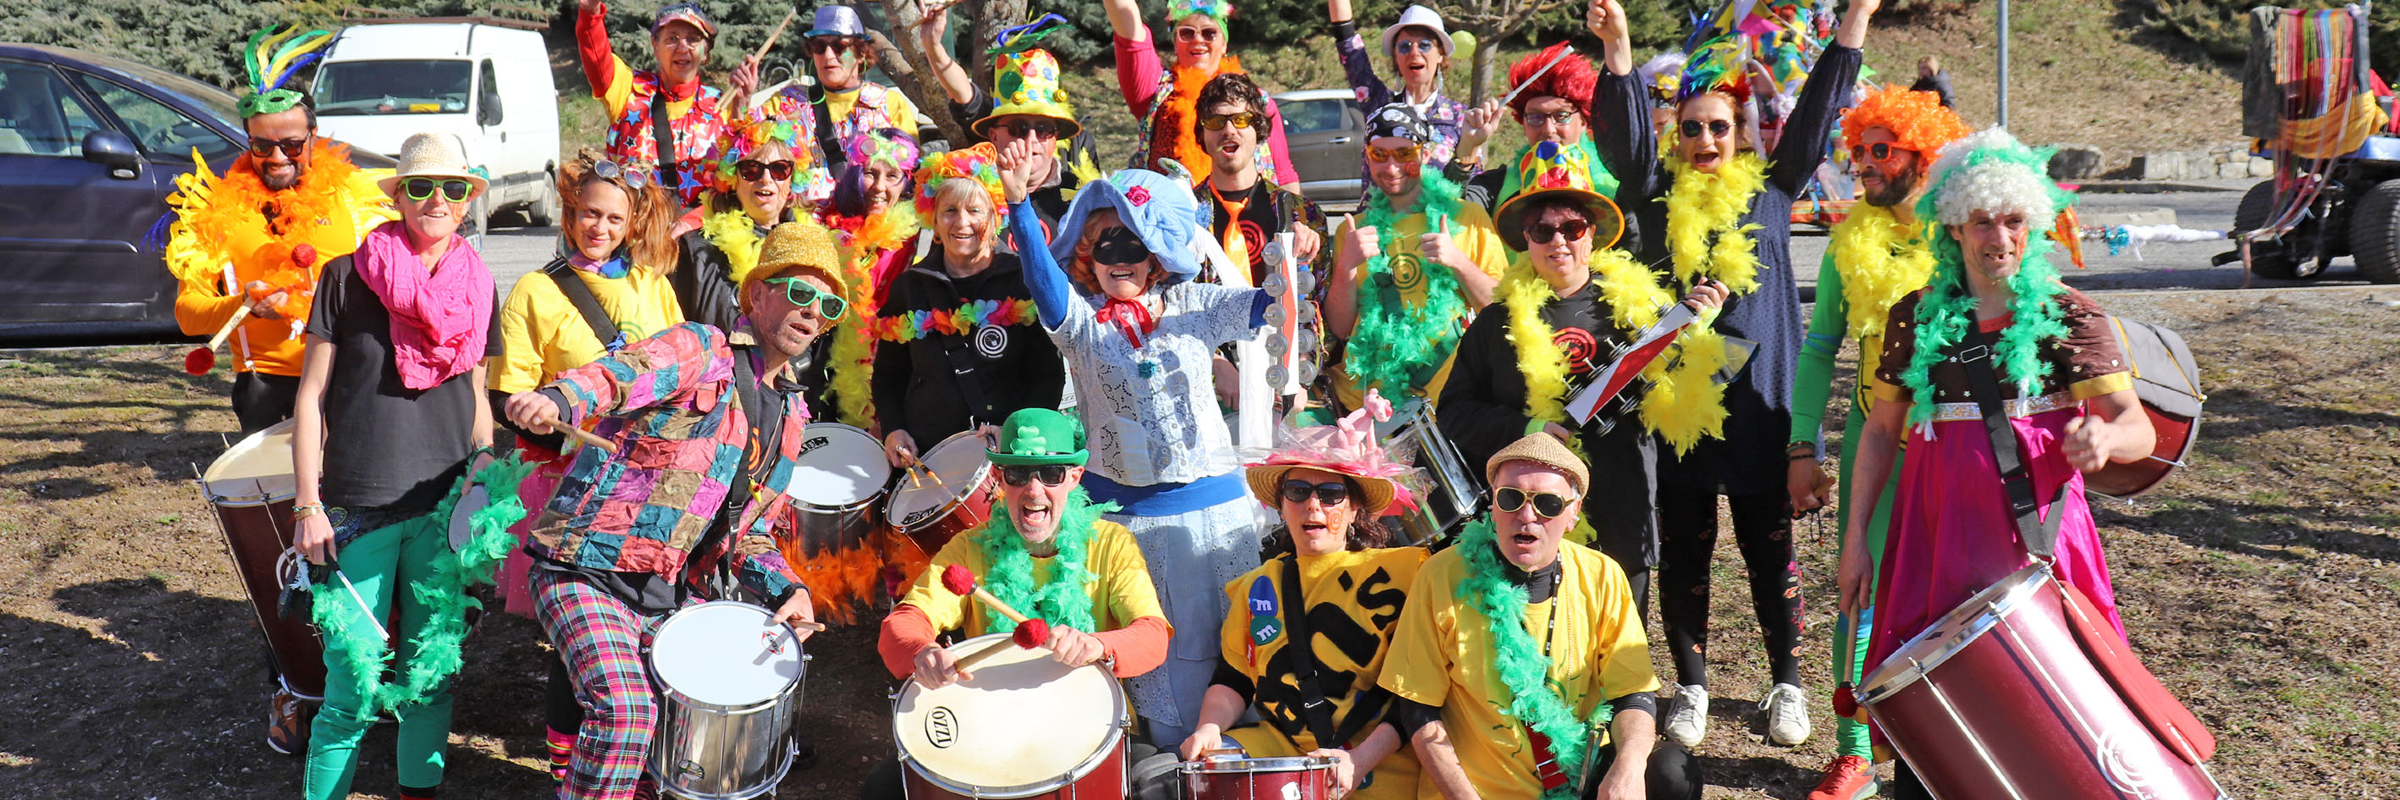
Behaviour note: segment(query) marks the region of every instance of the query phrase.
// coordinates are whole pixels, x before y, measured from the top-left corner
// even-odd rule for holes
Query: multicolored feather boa
[[[1544,792],[1544,800],[1566,800],[1575,796],[1573,788],[1583,770],[1587,742],[1593,730],[1609,724],[1614,712],[1607,703],[1598,704],[1589,719],[1581,719],[1550,685],[1548,670],[1551,662],[1534,641],[1523,621],[1523,611],[1529,600],[1525,589],[1508,580],[1504,571],[1517,568],[1499,558],[1492,518],[1488,514],[1469,524],[1458,544],[1469,573],[1458,585],[1453,596],[1484,617],[1494,640],[1493,667],[1512,694],[1508,713],[1529,729],[1547,738],[1559,769],[1570,778],[1566,786]],[[1552,614],[1561,613],[1554,604]]]
[[[830,387],[839,423],[868,430],[876,427],[871,386],[877,289],[874,272],[879,258],[907,244],[918,235],[919,221],[911,204],[896,204],[879,213],[860,218],[830,217],[828,227],[848,234],[842,253],[843,279],[847,288],[848,311],[835,327],[830,360]]]
[[[1038,587],[1033,585],[1033,559],[1003,502],[995,503],[993,515],[972,538],[988,564],[981,586],[1011,607],[1055,625],[1096,633],[1093,604],[1086,584],[1098,578],[1086,566],[1095,524],[1103,514],[1117,510],[1116,503],[1094,503],[1080,486],[1070,493],[1054,539],[1058,551],[1051,558],[1050,580]],[[985,610],[985,630],[990,633],[1013,630],[1013,623],[988,606]]]
[[[1399,236],[1399,221],[1422,213],[1430,231],[1433,221],[1455,217],[1460,204],[1460,188],[1433,170],[1424,170],[1414,213],[1397,214],[1386,195],[1375,191],[1366,209],[1353,224],[1378,230],[1381,254],[1365,262],[1358,291],[1354,328],[1343,367],[1360,391],[1381,387],[1385,395],[1402,395],[1430,379],[1453,350],[1468,309],[1461,295],[1461,282],[1451,267],[1429,259],[1409,258],[1418,269],[1397,275],[1392,267],[1391,253],[1416,251],[1415,244]],[[1420,284],[1425,285],[1425,304],[1411,309],[1402,296],[1402,289]]]
[[[1935,268],[1931,250],[1923,244],[1924,226],[1901,223],[1890,209],[1861,203],[1854,206],[1849,216],[1830,231],[1833,262],[1840,275],[1846,309],[1846,332],[1849,338],[1863,342],[1879,337],[1883,333],[1890,309],[1899,299],[1925,286]]]
[[[1943,229],[1937,228],[1931,245],[1935,264],[1933,274],[1916,310],[1917,329],[1914,351],[1901,381],[1912,397],[1909,420],[1927,439],[1933,438],[1931,422],[1935,406],[1930,370],[1946,358],[1952,346],[1966,339],[1975,322],[1977,302],[1964,283],[1964,257],[1960,244]],[[2017,271],[2006,280],[2013,320],[1999,337],[1994,355],[2005,378],[2016,383],[2021,397],[2036,396],[2040,381],[2051,372],[2051,365],[2040,357],[2043,342],[2070,334],[2063,320],[2065,312],[2057,298],[2068,291],[2047,256],[2053,245],[2048,236],[2030,235]]]
[[[734,210],[709,215],[704,218],[702,228],[704,235],[727,259],[729,279],[737,288],[755,267],[763,245],[763,239],[758,235],[755,222],[744,211]]]
[[[1526,376],[1526,415],[1532,419],[1565,425],[1567,421],[1566,408],[1569,368],[1564,350],[1555,344],[1555,329],[1541,318],[1541,310],[1559,297],[1555,289],[1521,259],[1502,283],[1501,296],[1509,314],[1508,340],[1514,345],[1519,370]],[[1629,335],[1657,323],[1660,310],[1673,299],[1651,272],[1622,250],[1606,247],[1590,257],[1591,288],[1611,313],[1611,324]]]
[[[464,548],[438,554],[427,577],[403,588],[429,607],[430,619],[414,641],[416,656],[400,669],[399,680],[388,684],[381,680],[391,656],[390,643],[378,638],[372,626],[354,625],[358,605],[338,580],[312,584],[313,620],[327,640],[345,642],[343,663],[332,668],[347,673],[365,699],[359,709],[359,721],[372,720],[382,710],[398,710],[422,702],[442,687],[463,665],[461,646],[468,633],[463,612],[482,605],[465,591],[473,583],[493,583],[494,572],[518,540],[507,529],[528,515],[516,488],[535,467],[513,453],[466,477],[428,515],[445,529],[461,493],[471,484],[485,487],[491,503],[471,516],[472,537]]]
[[[1765,161],[1754,152],[1742,152],[1712,173],[1698,171],[1676,158],[1669,161],[1675,179],[1668,198],[1667,238],[1676,282],[1687,289],[1703,277],[1724,283],[1734,298],[1759,289],[1757,247],[1749,232],[1761,226],[1739,222],[1765,184]],[[1725,417],[1724,388],[1713,377],[1729,363],[1726,341],[1713,327],[1713,313],[1680,335],[1670,350],[1643,371],[1652,384],[1638,412],[1646,427],[1660,435],[1679,455],[1688,453],[1703,437],[1722,437]]]
[[[905,343],[937,334],[967,335],[985,325],[1006,326],[1033,325],[1038,319],[1037,305],[1029,299],[972,300],[953,310],[911,311],[874,319],[873,336],[880,341]]]

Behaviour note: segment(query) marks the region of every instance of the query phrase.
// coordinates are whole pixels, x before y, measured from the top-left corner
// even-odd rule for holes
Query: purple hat
[[[855,9],[846,5],[828,5],[815,8],[812,28],[805,33],[806,37],[836,36],[850,38],[863,38],[867,36],[867,30]]]

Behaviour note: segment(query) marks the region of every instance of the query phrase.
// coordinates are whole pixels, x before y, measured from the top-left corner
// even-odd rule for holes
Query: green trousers
[[[1856,619],[1841,619],[1834,627],[1832,649],[1833,669],[1837,682],[1849,682],[1856,690],[1868,652],[1872,629],[1872,611],[1871,607],[1862,611]],[[1874,574],[1879,575],[1884,554],[1888,528],[1904,457],[1904,450],[1894,458],[1891,470],[1877,503],[1867,534],[1867,544]],[[1865,420],[1866,399],[1858,392],[1853,395],[1845,425],[1845,453],[1841,463],[1838,485],[1839,499],[1843,504],[1850,500],[1852,467]],[[1839,718],[1836,727],[1836,755],[1853,755],[1873,759],[1870,735],[1866,725],[1849,718]],[[1871,600],[1874,588],[1871,583],[1868,589]],[[1845,536],[1836,540],[1846,545]]]
[[[393,664],[406,665],[416,656],[416,641],[431,617],[430,607],[415,595],[414,584],[431,579],[434,559],[450,552],[446,527],[429,514],[365,532],[338,550],[338,564],[368,608],[363,611],[347,590],[319,594],[314,603],[334,602],[354,629],[373,631],[372,619],[389,628],[396,652]],[[328,637],[326,659],[328,674],[323,706],[313,722],[305,767],[304,796],[310,800],[341,800],[349,796],[360,742],[373,717],[360,712],[370,701],[350,670],[342,667],[350,657],[336,637]],[[418,789],[440,785],[452,715],[452,699],[446,683],[425,702],[391,710],[398,719],[397,772],[400,785]]]

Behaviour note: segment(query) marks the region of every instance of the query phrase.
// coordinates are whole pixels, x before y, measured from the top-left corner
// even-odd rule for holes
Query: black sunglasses
[[[1053,139],[1059,138],[1062,128],[1056,121],[1046,119],[1038,120],[1013,119],[999,126],[1018,139],[1036,138]]]
[[[300,158],[309,141],[307,138],[294,138],[277,141],[252,136],[249,140],[249,152],[255,157],[268,158],[274,150],[280,149],[287,158],[296,159]]]
[[[1591,231],[1594,225],[1584,220],[1569,220],[1555,225],[1546,223],[1529,223],[1524,226],[1524,234],[1529,241],[1535,243],[1549,243],[1561,235],[1568,241],[1583,240]]]
[[[1528,492],[1512,487],[1503,487],[1494,492],[1495,508],[1504,513],[1514,513],[1521,509],[1530,501],[1536,514],[1545,519],[1554,519],[1566,513],[1570,505],[1570,500],[1564,496],[1545,492]]]
[[[791,160],[780,160],[764,163],[751,159],[742,159],[735,164],[736,174],[744,181],[758,181],[765,175],[771,175],[775,181],[787,180],[792,176],[794,166]]]
[[[1302,480],[1292,479],[1283,481],[1279,488],[1279,495],[1284,501],[1294,503],[1304,503],[1313,494],[1323,506],[1331,507],[1345,503],[1349,499],[1350,488],[1347,482],[1330,482],[1318,484],[1312,484]]]
[[[602,160],[594,163],[590,169],[592,174],[604,180],[620,182],[630,189],[639,191],[648,187],[651,181],[649,175],[642,171],[627,168],[613,161]]]
[[[1212,114],[1200,116],[1199,122],[1202,127],[1209,130],[1224,130],[1229,124],[1237,128],[1252,128],[1262,121],[1261,115],[1251,112],[1238,112],[1231,114]]]
[[[437,188],[448,202],[464,202],[474,188],[470,182],[462,179],[439,179],[424,177],[413,177],[403,181],[401,185],[407,198],[413,201],[423,201],[433,196]]]
[[[1150,258],[1151,252],[1135,232],[1125,227],[1118,227],[1102,233],[1092,248],[1092,257],[1095,263],[1110,265],[1123,265],[1140,263]]]
[[[1055,486],[1065,483],[1069,467],[1065,465],[1002,465],[1001,470],[1001,478],[1008,486],[1024,486],[1029,482],[1037,479],[1046,486]]]
[[[847,301],[838,295],[821,289],[797,277],[767,278],[766,283],[770,285],[783,284],[788,302],[797,307],[804,307],[813,303],[819,305],[819,315],[826,320],[839,320],[846,311]]]
[[[1682,120],[1679,125],[1679,132],[1683,138],[1697,138],[1701,136],[1704,130],[1713,137],[1720,138],[1728,136],[1732,130],[1734,124],[1729,120],[1718,119],[1704,122],[1697,120]]]
[[[829,53],[836,53],[852,49],[864,41],[845,37],[819,37],[807,41],[806,46],[807,52],[812,55],[817,55]]]

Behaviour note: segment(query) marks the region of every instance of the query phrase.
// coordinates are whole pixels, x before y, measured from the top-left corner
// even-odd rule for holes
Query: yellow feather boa
[[[1933,273],[1934,259],[1923,235],[1924,226],[1901,223],[1889,209],[1861,203],[1854,206],[1849,216],[1830,231],[1834,267],[1839,271],[1846,308],[1846,330],[1848,337],[1865,343],[1883,334],[1889,311],[1899,299],[1925,286]]]
[[[744,279],[756,266],[763,242],[756,232],[756,225],[744,211],[736,210],[705,216],[702,228],[704,235],[726,258],[728,265],[728,279],[738,288]]]
[[[1675,179],[1666,201],[1668,208],[1666,231],[1675,277],[1687,287],[1699,277],[1709,277],[1724,283],[1735,297],[1757,290],[1756,274],[1760,266],[1749,231],[1759,229],[1757,224],[1738,224],[1765,183],[1765,161],[1754,152],[1743,152],[1712,173],[1698,171],[1679,160],[1669,161]]]
[[[833,396],[839,423],[873,431],[877,423],[871,389],[875,324],[878,311],[873,270],[879,257],[906,244],[919,232],[919,220],[912,205],[898,204],[867,218],[842,252],[843,279],[847,287],[848,311],[836,325],[831,353],[829,388]]]
[[[1526,414],[1530,418],[1552,423],[1565,424],[1569,367],[1564,351],[1554,344],[1555,328],[1542,320],[1539,311],[1559,295],[1520,258],[1504,280],[1501,295],[1509,313],[1508,338],[1516,352],[1519,370],[1526,376]],[[1657,276],[1620,249],[1607,248],[1593,254],[1588,265],[1597,297],[1610,311],[1612,324],[1628,335],[1656,323],[1661,310],[1673,296],[1658,283]]]

